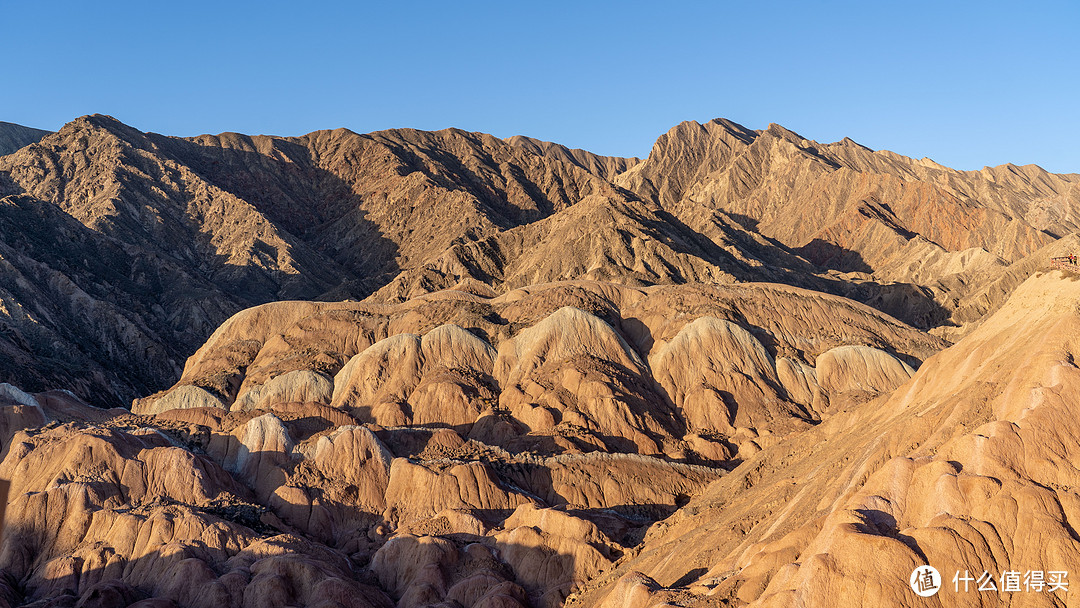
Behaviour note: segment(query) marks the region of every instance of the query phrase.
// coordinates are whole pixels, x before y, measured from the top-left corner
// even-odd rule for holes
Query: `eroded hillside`
[[[1074,571],[1077,560],[1075,469],[1080,437],[1075,424],[1080,298],[1076,271],[1048,269],[1049,258],[1076,253],[1080,177],[1009,165],[967,173],[855,144],[814,142],[776,125],[757,132],[725,120],[681,124],[659,138],[647,160],[605,157],[525,137],[405,129],[361,135],[342,129],[286,138],[232,134],[178,138],[137,131],[109,117],[89,115],[52,134],[17,128],[0,166],[0,477],[13,481],[0,554],[0,606],[487,608],[770,606],[1065,606],[1072,601],[1059,589],[1027,593],[952,590],[952,572]],[[914,566],[934,563],[947,578],[940,594],[923,601],[907,585]]]
[[[5,457],[0,474],[15,481],[0,565],[9,573],[8,594],[23,599],[112,597],[121,606],[147,596],[184,606],[277,605],[420,606],[449,601],[464,606],[554,606],[640,547],[646,531],[760,452],[901,384],[945,343],[853,301],[780,285],[626,287],[613,283],[574,282],[540,285],[489,298],[458,291],[439,292],[398,304],[279,302],[246,310],[229,319],[189,361],[176,387],[138,401],[132,411],[96,409],[58,391],[29,395],[5,384]]]
[[[757,132],[724,120],[681,124],[659,138],[647,160],[604,157],[524,137],[504,139],[452,129],[430,132],[403,129],[362,135],[343,129],[287,138],[226,133],[185,139],[140,132],[104,115],[78,118],[53,134],[13,127],[19,149],[0,158],[0,296],[6,311],[0,341],[1,378],[31,390],[66,388],[95,403],[121,406],[174,383],[185,359],[229,316],[249,306],[285,299],[400,301],[462,285],[487,296],[543,282],[588,279],[635,286],[759,282],[782,283],[859,300],[919,328],[954,340],[971,329],[1042,263],[1047,251],[1076,230],[1080,177],[1009,165],[976,172],[959,172],[922,160],[867,149],[849,140],[821,145],[775,125]]]

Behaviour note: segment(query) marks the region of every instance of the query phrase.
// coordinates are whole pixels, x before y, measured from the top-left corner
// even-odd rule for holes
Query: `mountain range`
[[[1080,382],[1080,295],[1074,270],[1051,267],[1050,258],[1080,250],[1080,176],[1011,165],[961,171],[844,141],[818,144],[776,124],[754,131],[727,120],[681,123],[659,137],[646,159],[607,157],[522,136],[503,138],[458,130],[318,131],[297,138],[224,134],[182,138],[141,132],[105,115],[76,118],[54,134],[0,122],[0,478],[13,480],[0,558],[0,606],[323,606],[481,608],[918,605],[907,579],[917,565],[1000,575],[1011,567],[1076,572],[1080,428],[1072,423]],[[967,594],[938,594],[939,605],[1065,606],[1063,594]]]
[[[4,379],[37,391],[63,386],[87,399],[118,406],[175,382],[184,359],[224,320],[245,307],[282,299],[364,299],[391,302],[463,284],[498,293],[529,284],[579,278],[643,285],[761,281],[784,283],[851,297],[923,329],[954,337],[997,305],[1016,279],[987,296],[982,292],[1031,254],[1041,259],[1077,230],[1080,176],[1007,165],[976,172],[953,171],[934,163],[867,149],[849,140],[821,145],[776,125],[756,132],[725,120],[682,123],[660,137],[647,159],[603,157],[519,136],[506,139],[451,129],[437,132],[399,130],[360,135],[342,129],[289,138],[227,134],[182,139],[139,132],[107,116],[77,118],[55,134],[4,124],[5,146],[25,145],[0,159],[0,209],[5,249],[0,291],[8,309],[2,346]]]

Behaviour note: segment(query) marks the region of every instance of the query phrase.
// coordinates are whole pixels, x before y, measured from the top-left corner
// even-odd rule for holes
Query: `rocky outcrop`
[[[388,427],[450,427],[465,436],[516,451],[526,449],[549,454],[598,450],[721,460],[761,444],[816,423],[831,399],[861,399],[893,389],[910,365],[884,352],[885,348],[915,365],[945,344],[857,303],[793,288],[764,284],[635,288],[606,283],[582,282],[532,287],[492,298],[452,291],[439,292],[392,306],[363,303],[284,303],[261,306],[233,317],[193,356],[175,388],[139,402],[138,412],[159,412],[184,402],[186,394],[208,395],[203,386],[217,384],[219,394],[240,386],[232,411],[271,411],[289,402],[327,404],[361,421]],[[877,353],[860,359],[843,354]],[[773,315],[778,308],[789,312],[784,318]],[[201,405],[223,407],[214,399]],[[857,375],[861,384],[844,384]]]
[[[159,414],[167,411],[180,409],[209,408],[223,409],[224,405],[221,400],[203,388],[191,385],[183,385],[158,398],[149,398],[138,400],[132,405],[132,412],[136,414]]]
[[[736,427],[757,427],[767,423],[781,411],[783,398],[775,362],[759,341],[745,329],[736,324],[713,317],[700,317],[682,328],[676,336],[658,348],[654,347],[650,362],[654,376],[677,407],[692,430],[716,430],[733,435]],[[795,411],[786,411],[787,416],[797,415]]]
[[[307,403],[319,403],[330,404],[334,383],[324,375],[308,370],[295,370],[275,377],[264,385],[251,386],[232,404],[232,409],[243,410],[257,409],[268,410],[274,405],[294,402]]]
[[[834,399],[852,390],[873,395],[886,394],[905,382],[914,372],[910,366],[881,350],[863,346],[844,346],[829,350],[818,357],[815,373],[818,386],[827,400],[830,396]],[[816,409],[823,410],[827,406],[823,404],[816,404]]]
[[[401,334],[379,341],[353,357],[334,377],[333,406],[365,410],[364,419],[386,425],[442,423],[453,426],[472,425],[482,412],[482,395],[491,398],[490,377],[495,352],[490,345],[456,325],[444,325],[429,332],[422,337],[414,334]]]
[[[1074,385],[1080,378],[1075,365],[1079,291],[1077,282],[1056,271],[1024,282],[1001,309],[961,341],[933,357],[894,391],[853,409],[834,413],[813,429],[763,450],[671,517],[649,531],[641,554],[599,577],[576,597],[578,602],[649,606],[689,594],[705,599],[736,601],[752,606],[902,605],[913,597],[907,581],[916,565],[931,564],[948,573],[939,599],[944,606],[963,605],[971,596],[953,592],[952,572],[980,574],[1011,569],[1064,571],[1075,567],[1070,487],[1073,468],[1062,463],[1064,446],[1077,446],[1077,429],[1065,412],[1076,406]],[[903,369],[880,354],[847,352],[851,361],[882,360],[881,371]],[[1065,602],[1063,591],[1041,596],[1048,604]]]

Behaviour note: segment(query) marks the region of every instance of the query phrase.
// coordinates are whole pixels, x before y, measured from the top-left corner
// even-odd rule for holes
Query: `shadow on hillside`
[[[849,298],[866,304],[916,328],[925,330],[948,323],[952,313],[935,300],[933,292],[928,288],[916,284],[896,282],[889,283],[879,282],[868,277],[864,279],[848,279],[832,276],[820,276],[824,291]],[[860,253],[820,239],[815,239],[808,244],[793,251],[817,265],[820,269],[873,275],[873,270],[864,260]]]
[[[247,530],[248,540],[216,546],[223,538],[167,540],[170,535],[184,536],[184,529],[167,530],[170,514],[179,522],[191,523],[183,514],[190,513],[205,521],[219,538],[226,535],[213,527],[248,527],[230,513],[177,503],[155,506],[152,516],[167,515],[152,532],[145,518],[138,542],[155,548],[136,557],[125,553],[124,539],[101,535],[62,541],[47,521],[9,526],[0,545],[0,606],[35,608],[215,608],[230,606],[281,608],[292,606],[333,606],[353,608],[391,608],[403,598],[427,596],[431,605],[476,590],[465,580],[474,575],[498,577],[521,587],[517,590],[502,583],[496,593],[516,598],[523,607],[556,608],[582,579],[581,572],[604,564],[578,564],[577,553],[510,541],[511,536],[479,535],[465,532],[437,531],[417,537],[406,533],[390,539],[394,546],[372,562],[360,565],[337,549],[273,529]],[[611,562],[623,556],[623,549],[641,542],[645,526],[624,524],[621,538],[609,544],[571,537],[552,540],[560,546],[580,540]],[[146,518],[141,509],[120,508],[126,516]],[[619,531],[603,523],[598,528],[609,538]],[[613,516],[596,509],[601,522]],[[583,510],[566,510],[569,515],[583,516]],[[525,538],[537,538],[535,528]]]
[[[861,254],[855,251],[844,248],[832,242],[816,238],[807,244],[794,249],[795,253],[803,257],[821,268],[838,270],[842,272],[858,272],[870,274],[874,271],[864,260]]]
[[[37,526],[9,526],[0,547],[0,606],[34,608],[219,608],[231,606],[263,606],[270,608],[312,605],[357,608],[393,608],[394,603],[378,586],[370,572],[357,573],[349,566],[347,557],[325,546],[315,547],[288,534],[252,534],[256,540],[245,547],[227,545],[219,548],[199,538],[158,543],[155,549],[139,556],[125,555],[124,539],[94,538],[65,550],[65,542],[51,539],[47,526],[58,523],[43,521]],[[237,525],[205,510],[195,509],[209,524],[219,526]],[[142,532],[166,537],[171,534],[164,521],[162,528]],[[169,508],[186,510],[187,505],[175,505]],[[253,552],[248,551],[256,542],[262,545]],[[44,545],[52,545],[46,554]]]
[[[862,519],[862,523],[856,523],[855,527],[860,533],[893,538],[905,544],[924,561],[929,560],[914,537],[900,533],[898,523],[893,515],[877,509],[856,509],[855,513]]]
[[[847,297],[866,304],[917,328],[925,329],[946,323],[951,313],[936,302],[928,289],[912,284],[899,283],[883,284],[868,279],[857,281],[826,275],[825,270],[871,274],[873,270],[859,253],[821,239],[815,239],[803,247],[791,249],[774,239],[755,233],[767,243],[766,248],[739,231],[723,228],[724,224],[717,219],[717,226],[727,238],[733,239],[740,248],[766,264],[760,267],[751,267],[738,260],[706,236],[690,228],[669,213],[661,211],[657,214],[691,245],[672,243],[672,247],[681,252],[699,256],[716,264],[742,281],[773,282]],[[753,232],[751,219],[724,213],[732,221]],[[765,336],[754,332],[760,340]]]
[[[756,232],[759,224],[759,220],[750,216],[731,212],[723,212],[729,217],[747,231]]]
[[[398,245],[383,234],[375,223],[368,219],[364,200],[355,193],[351,185],[333,172],[319,166],[308,148],[290,140],[275,138],[271,139],[273,156],[254,151],[205,145],[185,139],[154,136],[156,143],[207,181],[251,205],[294,240],[293,256],[304,257],[298,246],[310,247],[312,253],[329,260],[301,259],[310,275],[319,281],[312,289],[294,294],[280,293],[265,299],[312,299],[324,292],[344,287],[350,297],[362,299],[380,287],[400,270],[396,262]],[[283,277],[276,273],[275,279],[289,279],[291,275]]]
[[[33,323],[20,325],[16,318],[0,323],[0,339],[11,345],[0,348],[0,358],[7,359],[3,379],[33,392],[64,387],[89,401],[110,405],[127,405],[133,397],[160,389],[175,381],[184,357],[195,350],[212,329],[240,307],[226,297],[211,297],[212,286],[151,252],[128,247],[82,224],[53,204],[23,195],[8,197],[0,207],[0,255],[11,264],[0,275],[0,284],[33,318]],[[205,326],[186,322],[182,328],[175,324],[183,319],[206,320]],[[30,360],[20,360],[19,349],[30,355]]]
[[[875,281],[844,282],[839,294],[865,304],[883,312],[918,329],[926,330],[930,328],[949,324],[952,313],[938,302],[929,288],[909,283],[879,283]]]

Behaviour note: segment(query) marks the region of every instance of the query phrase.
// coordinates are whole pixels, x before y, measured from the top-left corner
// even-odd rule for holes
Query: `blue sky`
[[[291,135],[344,126],[359,132],[398,127],[437,129],[452,126],[502,136],[524,134],[612,155],[646,155],[656,137],[680,121],[726,117],[754,129],[775,121],[812,139],[831,142],[848,136],[863,144],[966,169],[1005,163],[1035,163],[1055,172],[1080,172],[1080,2],[905,2],[533,2],[304,3],[266,2],[35,2],[0,0],[0,48],[4,55],[0,119],[51,130],[82,114],[107,113],[142,130],[185,136],[226,131]]]

